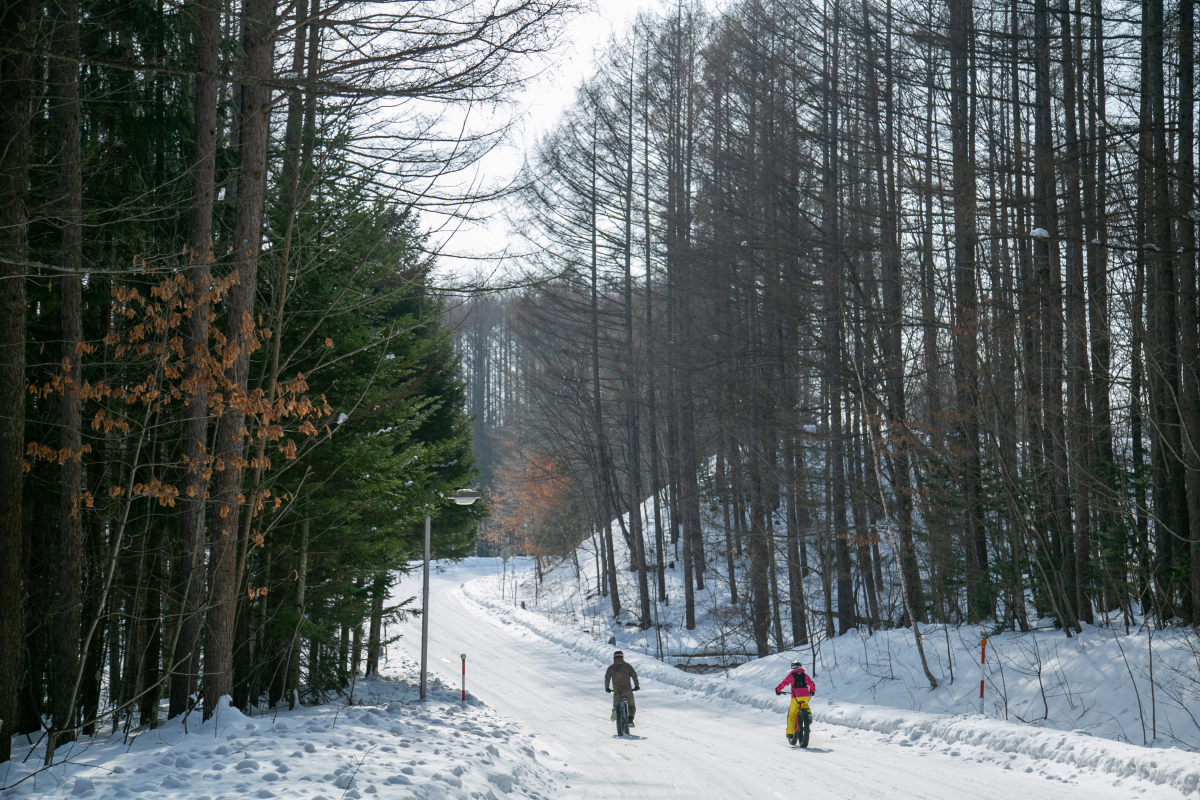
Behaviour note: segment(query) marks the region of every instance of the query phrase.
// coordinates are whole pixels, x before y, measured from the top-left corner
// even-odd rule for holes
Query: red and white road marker
[[[984,694],[985,672],[986,648],[987,641],[986,638],[981,640],[981,672],[979,696],[979,714],[984,715]]]
[[[461,654],[462,666],[462,695],[461,699],[464,704],[466,701],[466,682],[465,678],[466,670],[466,653]]]

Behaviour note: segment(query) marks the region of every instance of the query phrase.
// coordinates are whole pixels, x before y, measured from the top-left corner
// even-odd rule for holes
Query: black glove
[[[815,696],[816,692],[816,690],[814,689],[809,693],[814,696]]]
[[[607,687],[605,689],[606,693],[612,693],[613,690],[611,688]]]
[[[777,696],[780,696],[782,694],[781,690],[777,689],[776,688],[775,692]]]
[[[638,691],[640,690],[640,686],[635,686],[634,688],[633,686],[633,691]]]

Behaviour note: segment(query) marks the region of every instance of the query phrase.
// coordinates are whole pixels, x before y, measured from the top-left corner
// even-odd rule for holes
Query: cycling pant
[[[627,700],[630,718],[631,720],[635,716],[636,708],[633,690],[622,692],[614,690],[613,697],[613,704],[615,709],[618,698],[623,697]]]
[[[799,711],[802,707],[805,712],[809,712],[811,718],[811,713],[809,707],[809,697],[792,697],[788,713],[786,733],[790,735],[794,734],[798,727],[797,719]]]

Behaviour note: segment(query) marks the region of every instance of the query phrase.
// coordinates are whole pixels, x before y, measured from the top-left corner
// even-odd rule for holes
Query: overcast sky
[[[625,31],[640,8],[657,8],[657,0],[592,0],[591,8],[577,15],[564,30],[562,44],[549,63],[518,98],[515,113],[516,123],[506,142],[487,155],[472,174],[456,177],[457,182],[491,185],[509,182],[520,169],[527,148],[531,148],[544,133],[553,127],[562,110],[573,101],[576,88],[590,70],[596,53],[615,32],[618,36]],[[432,247],[441,251],[438,272],[462,279],[479,272],[486,274],[495,271],[496,262],[478,260],[479,255],[493,260],[511,246],[515,250],[519,245],[511,239],[500,207],[480,205],[474,212],[488,218],[481,223],[465,223],[426,212],[422,219],[432,230]]]

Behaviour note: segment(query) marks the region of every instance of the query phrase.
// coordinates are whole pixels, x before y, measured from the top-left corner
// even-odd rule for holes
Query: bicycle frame
[[[617,736],[623,736],[628,734],[629,730],[629,720],[630,716],[628,702],[624,696],[618,696],[615,706],[617,731]]]

